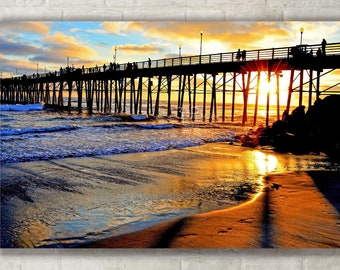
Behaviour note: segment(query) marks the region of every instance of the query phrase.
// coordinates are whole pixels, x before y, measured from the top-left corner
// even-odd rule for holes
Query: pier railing
[[[295,56],[291,53],[296,49],[302,54],[309,54],[315,56],[317,56],[318,49],[322,50],[321,44],[311,45],[304,44],[291,47],[271,48],[267,49],[249,50],[245,51],[245,57],[238,57],[238,52],[232,52],[213,54],[203,55],[199,55],[180,57],[173,58],[161,59],[151,61],[151,68],[157,68],[178,66],[187,65],[208,64],[223,63],[245,61],[257,61],[261,60],[282,59],[292,58]],[[326,55],[340,55],[340,43],[329,43],[326,48]],[[138,68],[148,68],[148,61],[144,61],[137,63]],[[242,56],[242,50],[241,53]]]

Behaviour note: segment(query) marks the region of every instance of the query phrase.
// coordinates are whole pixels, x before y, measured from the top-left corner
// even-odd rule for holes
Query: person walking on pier
[[[152,59],[148,58],[148,67],[151,68],[151,60]]]
[[[325,55],[326,55],[326,47],[327,43],[325,39],[323,39],[321,44],[322,48],[322,54]]]
[[[236,55],[236,60],[239,61],[240,61],[241,57],[241,51],[239,48]]]
[[[246,50],[243,50],[242,53],[242,61],[246,61]]]
[[[320,58],[322,54],[321,50],[319,47],[316,53],[317,57]]]

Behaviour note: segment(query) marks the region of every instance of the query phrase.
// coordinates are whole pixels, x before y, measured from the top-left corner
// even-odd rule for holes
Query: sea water
[[[249,197],[247,193],[260,192],[262,178],[266,173],[294,170],[319,169],[328,169],[332,166],[326,157],[281,155],[255,149],[248,149],[237,146],[236,134],[245,133],[249,129],[240,125],[215,122],[192,121],[173,118],[133,121],[129,118],[116,115],[92,115],[44,110],[41,104],[29,105],[0,105],[1,120],[0,124],[1,152],[1,204],[1,247],[72,247],[85,242],[138,230],[160,222],[197,213],[230,207]],[[190,152],[193,146],[209,146],[211,143],[223,143],[228,146],[195,148],[194,154]],[[182,149],[180,159],[175,156],[179,154],[178,149]]]
[[[4,105],[0,106],[1,114],[1,127],[0,131],[1,141],[1,163],[56,159],[60,158],[90,156],[114,154],[157,151],[203,144],[208,142],[225,141],[233,141],[236,133],[219,125],[188,122],[183,123],[176,121],[164,120],[154,121],[124,122],[124,118],[110,115],[91,115],[70,114],[63,112],[45,112],[40,104],[34,105]]]

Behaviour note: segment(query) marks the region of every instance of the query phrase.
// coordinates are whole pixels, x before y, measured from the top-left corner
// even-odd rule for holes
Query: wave
[[[0,130],[0,136],[8,136],[19,135],[28,134],[47,133],[56,132],[74,130],[78,128],[78,127],[74,125],[69,125],[65,126],[58,126],[50,127],[32,128],[14,129]]]
[[[118,128],[122,129],[126,128],[133,129],[153,129],[158,130],[169,129],[178,128],[182,128],[185,126],[182,126],[174,124],[145,124],[125,123],[115,123],[113,124],[102,124],[100,125],[96,124],[92,125],[92,127],[101,128],[111,128],[113,129]]]
[[[87,145],[87,147],[79,147],[76,145],[69,145],[66,148],[61,145],[57,145],[60,147],[53,147],[49,148],[49,151],[40,151],[42,150],[33,148],[29,151],[17,153],[18,152],[7,155],[1,156],[1,163],[11,163],[44,160],[61,159],[75,157],[83,157],[100,156],[121,154],[130,153],[150,152],[170,150],[173,149],[180,149],[193,146],[197,146],[215,142],[233,142],[237,140],[234,132],[229,131],[221,134],[216,134],[215,136],[202,138],[191,138],[181,139],[175,138],[158,141],[151,139],[135,142],[119,144],[107,144],[99,146],[91,145],[93,146]]]
[[[27,104],[23,105],[19,104],[12,105],[8,104],[4,104],[0,106],[0,111],[12,111],[19,112],[36,111],[41,111],[44,109],[44,105],[42,103],[39,103],[35,104]]]

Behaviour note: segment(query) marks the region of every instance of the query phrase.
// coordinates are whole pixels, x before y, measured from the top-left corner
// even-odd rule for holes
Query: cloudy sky
[[[303,44],[319,44],[324,37],[328,43],[340,42],[340,22],[192,22],[160,21],[102,22],[97,21],[87,22],[61,21],[55,22],[21,21],[23,22],[0,22],[0,71],[3,78],[9,76],[35,73],[38,67],[39,72],[59,70],[59,68],[67,66],[67,57],[70,65],[89,67],[111,62],[116,54],[118,63],[144,61],[148,59],[159,59],[178,56],[180,45],[182,56],[200,54],[200,34],[203,30],[202,41],[202,54],[218,53],[235,51],[239,48],[248,50],[253,49],[292,46],[300,43],[300,28],[304,27],[303,38]]]

